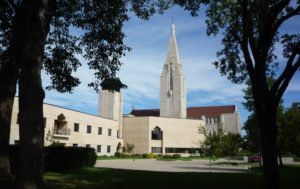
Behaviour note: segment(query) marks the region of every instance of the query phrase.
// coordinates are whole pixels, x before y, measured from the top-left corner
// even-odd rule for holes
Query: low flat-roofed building
[[[142,154],[147,153],[187,153],[185,154],[195,153],[200,150],[200,141],[204,140],[204,135],[199,133],[199,129],[205,125],[204,121],[198,120],[176,118],[154,117],[150,116],[146,117],[129,117],[123,117],[123,131],[124,143],[128,142],[135,145],[134,152]]]
[[[45,145],[49,145],[50,143],[49,139],[47,139],[47,136],[51,135],[51,139],[58,141],[66,146],[85,147],[89,147],[94,148],[98,155],[113,155],[123,144],[123,139],[119,138],[119,121],[77,111],[45,103],[44,102],[43,109],[44,113],[45,131]],[[11,123],[11,127],[10,144],[15,144],[19,142],[18,106],[18,97],[15,97],[14,103]]]

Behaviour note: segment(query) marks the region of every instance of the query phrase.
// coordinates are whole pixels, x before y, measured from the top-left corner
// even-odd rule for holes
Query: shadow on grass
[[[181,173],[159,172],[144,171],[124,170],[101,168],[87,168],[57,173],[49,172],[45,174],[45,178],[47,189],[130,189],[161,189],[165,188],[170,189],[178,188],[191,189],[199,188],[226,189],[234,189],[238,188],[249,189],[254,189],[261,188],[262,184],[262,177],[261,168],[252,168],[251,173]],[[280,169],[281,177],[281,189],[300,188],[300,166],[286,166]],[[13,181],[0,178],[0,189],[12,188]]]
[[[47,173],[46,176],[47,184],[51,189],[56,188],[69,189],[73,188],[92,189],[96,188],[113,189],[150,189],[157,188],[155,189],[170,188],[182,188],[186,189],[191,188],[205,188],[205,187],[226,189],[241,188],[248,189],[258,188],[261,184],[261,176],[249,174],[218,173],[179,173],[161,172],[139,171],[111,169],[96,168],[84,168],[86,169],[76,170],[72,172],[56,173]]]

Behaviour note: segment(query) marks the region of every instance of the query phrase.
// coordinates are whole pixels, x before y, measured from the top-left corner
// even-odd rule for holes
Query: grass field
[[[232,189],[236,188],[253,189],[261,188],[262,176],[261,171],[257,168],[253,169],[251,173],[177,173],[159,172],[141,171],[125,170],[96,168],[85,168],[76,170],[59,173],[46,173],[45,176],[46,184],[48,189],[130,189],[171,189],[175,188],[190,189],[200,188],[223,189]],[[281,169],[281,188],[287,189],[296,188],[300,188],[300,166],[287,166],[282,168]],[[1,188],[10,188],[11,184],[10,182],[1,180],[0,183]]]

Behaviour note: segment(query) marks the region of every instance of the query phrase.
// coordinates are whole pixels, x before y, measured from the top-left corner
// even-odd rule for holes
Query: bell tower
[[[174,24],[172,24],[170,36],[168,52],[166,61],[163,67],[163,71],[160,78],[160,117],[186,118],[186,90],[185,81],[182,68],[179,57],[175,33],[175,28]]]

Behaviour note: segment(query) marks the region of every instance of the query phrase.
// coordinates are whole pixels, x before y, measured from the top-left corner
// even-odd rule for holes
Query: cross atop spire
[[[180,64],[179,54],[178,51],[176,39],[175,30],[175,25],[172,23],[170,35],[169,45],[167,57],[166,64]]]

